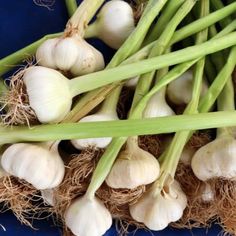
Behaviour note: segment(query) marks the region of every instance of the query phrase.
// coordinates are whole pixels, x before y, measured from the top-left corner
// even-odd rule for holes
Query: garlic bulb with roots
[[[210,184],[206,182],[204,182],[202,186],[202,190],[201,197],[203,202],[208,202],[213,201],[215,197],[214,195],[215,195],[212,188]]]
[[[82,197],[75,199],[65,212],[65,222],[67,227],[71,230],[74,235],[79,236],[100,236],[104,234],[111,227],[112,223],[112,217],[110,213],[99,199],[95,197],[89,197],[86,195],[82,196]]]
[[[130,137],[127,142],[127,146],[126,146],[125,150],[121,151],[116,160],[109,174],[106,179],[107,185],[113,188],[125,188],[132,189],[142,185],[146,185],[151,183],[155,181],[159,177],[160,169],[159,163],[157,159],[153,155],[146,151],[145,151],[139,147],[137,141],[137,137]]]
[[[166,90],[165,88],[154,94],[148,102],[144,111],[143,116],[145,118],[150,118],[159,117],[170,116],[175,115],[174,111],[171,108],[167,103],[165,98],[165,94]]]
[[[106,44],[112,48],[117,49],[121,46],[135,28],[135,23],[133,11],[131,6],[127,2],[119,0],[113,0],[106,3],[101,9],[97,17],[96,21],[89,26],[86,31],[85,36],[86,38],[92,37],[96,37],[100,39],[106,43]]]
[[[33,185],[37,189],[41,190],[53,188],[59,185],[62,181],[64,177],[65,168],[62,160],[58,152],[58,143],[53,144],[49,142],[50,143],[37,143],[33,144],[27,143],[17,143],[12,145],[5,150],[2,156],[1,163],[4,170],[10,174],[21,179],[23,179]]]
[[[149,229],[157,231],[162,230],[168,226],[169,224],[178,220],[183,216],[183,212],[187,205],[187,199],[185,194],[182,190],[178,182],[175,179],[174,181],[161,189],[154,185],[135,203],[129,206],[131,217],[138,222],[144,223]]]
[[[68,79],[60,73],[55,70],[39,66],[35,66],[27,68],[25,72],[23,77],[23,81],[25,85],[29,100],[29,104],[36,114],[38,120],[42,123],[55,123],[61,121],[66,115],[70,111],[72,103],[72,96],[68,84]]]
[[[121,90],[121,86],[114,90],[110,96],[108,96],[102,105],[102,108],[95,114],[89,115],[82,118],[79,122],[88,122],[107,121],[118,120],[117,111],[116,113],[116,108]],[[112,140],[112,137],[105,137],[101,138],[97,138],[79,139],[71,140],[71,142],[75,148],[83,150],[83,149],[90,148],[106,148]]]
[[[179,105],[188,104],[190,101],[192,97],[193,79],[193,72],[190,70],[184,73],[177,79],[170,83],[167,88],[167,95],[171,102],[172,102],[177,105]],[[201,96],[202,96],[207,92],[208,86],[208,85],[205,79],[204,79],[202,83],[202,87]]]
[[[194,155],[191,163],[192,169],[194,173],[200,180],[204,181],[218,177],[236,180],[236,140],[232,137],[226,137],[222,136],[222,137],[217,138],[213,141],[200,148]]]
[[[96,71],[102,70],[105,65],[103,55],[96,49],[92,45],[88,44],[85,40],[78,36],[73,36],[71,37],[59,38],[49,39],[42,43],[37,50],[36,55],[36,59],[39,65],[63,71],[68,72],[75,76],[87,74]]]

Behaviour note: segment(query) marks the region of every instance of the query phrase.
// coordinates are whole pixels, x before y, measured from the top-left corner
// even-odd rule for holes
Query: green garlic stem
[[[147,5],[137,26],[135,29],[124,43],[116,53],[115,55],[110,62],[108,66],[108,68],[113,67],[118,65],[127,58],[139,50],[140,47],[150,27],[150,26],[154,20],[158,15],[164,6],[166,4],[167,0],[158,0],[160,1],[153,0],[149,0]]]
[[[97,37],[98,33],[98,25],[96,21],[91,24],[89,25],[88,26],[85,32],[84,38],[90,38]]]
[[[58,37],[62,35],[62,33],[55,33],[57,34],[53,34],[47,35],[33,43],[25,47],[6,57],[0,60],[0,76],[7,72],[8,71],[14,68],[14,66],[21,62],[23,60],[34,54],[39,46],[45,41],[52,38]]]
[[[69,17],[71,17],[75,12],[78,6],[77,7],[77,3],[76,0],[65,0],[66,7],[68,12]]]
[[[147,37],[144,42],[145,46],[153,41],[158,39],[158,38],[164,30],[164,29],[174,15],[177,11],[180,6],[184,3],[184,0],[178,0],[176,1],[169,1],[164,9],[157,22],[151,30],[150,34]]]
[[[8,87],[7,86],[2,78],[0,78],[0,96],[1,96],[6,92],[8,91]]]
[[[160,156],[160,161],[162,161],[161,169],[161,173],[162,178],[156,181],[159,187],[164,187],[168,180],[170,175],[174,180],[176,170],[179,162],[180,157],[185,145],[189,139],[190,131],[181,131],[176,133],[170,145],[164,153]],[[198,61],[195,66],[194,71],[194,81],[191,100],[185,109],[184,114],[193,114],[198,113],[198,108],[202,85],[203,76],[204,76],[205,59],[204,57]],[[210,9],[209,0],[205,0],[200,3],[200,17],[203,17],[209,14]],[[205,29],[197,34],[196,41],[197,45],[202,43],[207,40],[208,36],[208,29]]]
[[[72,97],[77,95],[106,85],[111,83],[129,79],[129,78],[168,66],[178,64],[187,61],[202,57],[207,55],[235,45],[236,39],[236,32],[227,35],[218,39],[213,39],[207,42],[177,51],[164,55],[148,59],[138,62],[127,65],[118,66],[118,67],[94,73],[87,75],[81,76],[69,81],[69,84]]]
[[[126,141],[126,137],[140,135],[156,134],[177,132],[183,130],[197,130],[231,126],[236,126],[236,111],[222,111],[218,112],[213,112],[197,114],[188,114],[172,116],[147,119],[124,120],[108,121],[93,122],[73,123],[53,124],[33,126],[29,129],[28,127],[0,127],[0,144],[22,142],[40,142],[58,140],[85,139],[85,138],[114,137],[123,137]]]
[[[66,27],[66,32],[69,31],[75,31],[79,36],[83,37],[87,26],[90,21],[94,16],[97,11],[101,6],[104,2],[106,0],[83,0],[75,12],[69,20]]]
[[[98,111],[101,113],[109,114],[112,115],[117,116],[117,111],[116,113],[117,106],[119,99],[119,98],[122,88],[121,84],[120,86],[119,86],[113,90],[111,94],[109,94],[103,103],[101,109]]]

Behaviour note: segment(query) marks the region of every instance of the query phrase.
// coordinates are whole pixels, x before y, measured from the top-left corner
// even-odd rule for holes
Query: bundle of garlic
[[[161,230],[187,216],[198,225],[202,217],[191,218],[191,200],[193,200],[195,215],[202,205],[211,207],[204,219],[218,215],[224,224],[229,227],[223,206],[236,206],[229,203],[229,196],[234,196],[232,188],[225,188],[230,194],[220,199],[221,191],[218,180],[202,182],[193,175],[189,166],[190,162],[197,177],[205,181],[217,177],[223,177],[225,182],[234,180],[233,151],[235,141],[231,129],[223,126],[236,125],[235,115],[234,106],[223,107],[224,99],[229,102],[228,96],[233,97],[232,86],[218,99],[220,112],[208,113],[234,68],[236,59],[236,43],[235,23],[230,24],[214,37],[208,40],[208,26],[214,35],[214,24],[220,21],[219,28],[223,19],[235,11],[236,3],[232,3],[217,11],[211,12],[209,0],[197,2],[196,0],[164,1],[149,0],[135,28],[133,10],[127,2],[116,0],[105,3],[98,14],[94,23],[88,24],[104,1],[100,0],[84,0],[70,20],[62,37],[47,40],[38,48],[36,55],[39,66],[30,67],[19,73],[20,93],[11,93],[20,101],[16,105],[27,107],[41,123],[55,123],[34,126],[29,122],[32,127],[0,127],[0,145],[10,144],[3,153],[1,163],[8,176],[17,180],[20,186],[29,186],[40,194],[50,213],[56,213],[73,234],[80,236],[92,235],[101,236],[111,227],[113,217],[152,230]],[[215,79],[209,85],[209,89],[204,77],[210,66],[204,61],[208,55],[231,47],[234,46]],[[171,133],[172,140],[161,150],[161,155],[153,155],[138,144],[138,135],[157,135]],[[218,136],[216,140],[197,150],[189,148],[186,144],[195,130],[201,130],[208,128],[218,128]],[[129,119],[120,121],[117,114],[117,104],[122,86],[131,86],[135,91],[131,108],[126,110]],[[118,50],[104,71],[104,56],[82,38],[97,37],[113,48]],[[52,140],[69,140],[78,151],[70,146],[67,154],[70,161],[64,163],[58,152],[58,142]],[[183,46],[186,38],[197,34],[195,45],[172,52],[174,43]],[[166,92],[172,105],[187,105],[184,114],[173,117],[174,113],[166,98]],[[184,180],[175,175],[180,161],[184,162],[183,168]],[[192,192],[188,192],[188,180],[197,180]],[[0,73],[6,70],[1,67],[1,63],[10,64],[11,59],[0,61]],[[200,7],[200,16],[196,15],[194,8]],[[218,213],[213,206],[213,202],[220,207]],[[188,227],[186,220],[183,224],[176,222],[183,227]],[[200,19],[192,21],[191,14]],[[228,158],[219,158],[222,153]],[[232,222],[236,222],[236,217],[231,217]],[[74,76],[79,76],[71,80],[67,79]],[[23,196],[28,195],[23,189]],[[69,154],[72,149],[75,155]],[[78,102],[74,99],[78,94]],[[185,26],[190,19],[191,23]]]

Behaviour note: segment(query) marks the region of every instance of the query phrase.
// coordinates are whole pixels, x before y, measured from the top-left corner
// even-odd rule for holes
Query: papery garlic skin
[[[85,196],[79,198],[74,201],[65,212],[65,221],[68,228],[77,236],[101,236],[111,227],[112,223],[112,217],[110,213],[106,208],[102,202],[97,198],[90,199]]]
[[[68,79],[62,75],[62,74],[55,70],[39,66],[35,66],[27,69],[23,77],[23,80],[26,86],[27,93],[29,98],[29,103],[31,107],[35,112],[38,119],[41,123],[54,123],[59,122],[67,115],[71,108],[72,102],[72,97],[69,88]]]
[[[112,48],[117,49],[121,46],[135,28],[134,16],[132,8],[129,4],[124,1],[118,0],[113,0],[108,2],[103,6],[98,15],[95,23],[97,28],[96,36],[106,43],[106,44]]]
[[[53,188],[57,186],[62,182],[64,175],[65,169],[64,164],[60,156],[56,147],[49,150],[49,146],[44,146],[44,143],[38,144],[21,143],[17,143],[12,145],[6,149],[2,156],[1,163],[4,170],[10,174],[21,179],[23,179],[33,185],[35,188],[40,190]]]
[[[80,149],[82,150],[90,147],[95,148],[106,148],[112,140],[112,137],[104,137],[102,138],[95,138],[81,139],[71,140],[71,142],[75,148]],[[90,122],[103,121],[107,121],[118,120],[118,117],[114,114],[106,114],[99,113],[91,115],[90,115],[83,118],[78,122]]]
[[[193,80],[193,73],[190,69],[189,71],[187,71],[183,74],[177,79],[170,83],[167,88],[167,95],[171,102],[172,102],[177,105],[179,105],[188,104],[191,100],[192,96]],[[201,96],[202,96],[207,92],[208,86],[208,85],[205,79],[202,81],[202,85]]]
[[[182,190],[178,182],[174,181],[173,183],[168,186],[168,192],[164,189],[158,193],[156,193],[155,189],[151,189],[147,192],[139,199],[137,203],[134,204],[129,207],[132,218],[137,221],[143,223],[151,230],[157,231],[162,230],[167,227],[169,223],[174,222],[178,220],[183,216],[183,212],[187,205],[187,199],[185,194]]]
[[[54,194],[54,190],[52,189],[44,189],[46,190],[41,190],[41,195],[44,201],[47,205],[53,206],[55,205]]]
[[[74,36],[72,37],[58,38],[46,40],[37,50],[36,54],[36,58],[39,65],[63,71],[70,72],[72,75],[77,76],[86,74],[101,70],[105,67],[104,59],[102,54],[96,49],[91,45],[89,44],[83,39],[80,37]]]
[[[218,138],[202,147],[196,152],[192,159],[191,166],[193,171],[197,178],[203,181],[207,181],[207,180],[219,177],[236,180],[236,139],[229,137],[221,137],[223,138]]]
[[[181,154],[180,161],[184,164],[190,166],[191,164],[192,158],[196,151],[196,150],[190,147],[184,147],[184,148]]]
[[[202,187],[203,188],[201,196],[202,197],[202,201],[204,202],[208,202],[213,201],[215,197],[214,194],[214,193],[210,184],[208,183],[204,183]]]
[[[175,115],[174,111],[171,108],[167,103],[165,99],[165,97],[162,93],[162,91],[160,91],[152,96],[147,105],[144,111],[143,116],[145,118],[150,118],[159,117],[170,116]]]
[[[159,176],[160,172],[160,168],[158,160],[152,155],[148,152],[138,147],[138,145],[132,149],[128,149],[121,151],[112,168],[109,174],[106,179],[107,185],[113,188],[125,188],[132,189],[142,185],[146,185],[151,183],[155,181]]]

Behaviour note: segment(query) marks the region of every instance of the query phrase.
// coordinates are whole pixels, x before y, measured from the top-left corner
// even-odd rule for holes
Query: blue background
[[[0,59],[31,43],[40,38],[46,34],[62,31],[68,18],[67,12],[63,0],[56,0],[50,11],[46,8],[37,6],[32,0],[6,0],[1,2],[0,9]],[[36,231],[20,224],[11,212],[0,214],[0,235],[9,236],[14,236],[18,235],[27,236],[62,236],[61,230],[53,226],[52,220],[36,221],[34,223],[34,227],[38,229]],[[205,235],[216,236],[222,230],[217,226],[215,226],[209,230],[203,229],[197,229],[190,231],[167,229],[161,232],[153,233],[153,235],[165,236],[178,235],[187,236],[194,235],[199,236]],[[91,43],[96,45],[96,47],[104,52],[107,62],[114,51],[104,45],[103,43],[96,40],[90,40]],[[134,235],[141,236],[150,236],[151,232],[145,232],[140,230]],[[105,236],[112,236],[117,235],[114,226]],[[6,231],[5,232],[1,225],[5,227]]]

